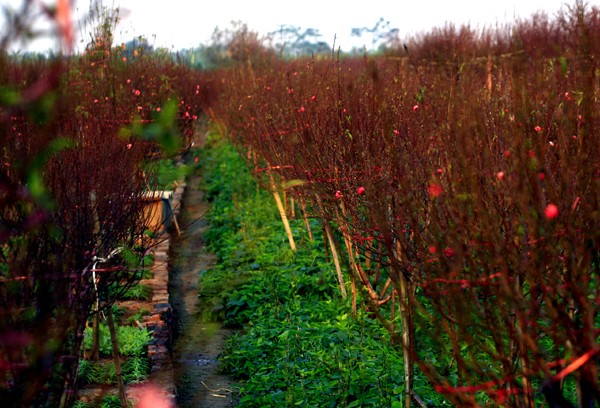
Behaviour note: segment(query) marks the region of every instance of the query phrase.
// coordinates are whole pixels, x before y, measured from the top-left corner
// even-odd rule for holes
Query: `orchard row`
[[[598,216],[600,209],[600,115],[598,68],[600,22],[598,11],[577,7],[554,20],[533,20],[516,27],[511,36],[475,39],[457,31],[440,32],[407,54],[347,59],[338,57],[283,61],[268,55],[250,56],[242,68],[223,73],[223,94],[215,116],[265,187],[271,190],[279,204],[284,225],[296,205],[306,217],[321,218],[333,258],[343,248],[347,271],[337,270],[341,296],[349,289],[356,308],[358,298],[404,348],[406,390],[411,390],[415,364],[456,406],[477,406],[481,393],[507,406],[532,407],[537,392],[541,390],[549,402],[561,400],[563,380],[573,378],[580,404],[599,399],[597,362],[599,325]],[[447,44],[443,61],[427,57],[436,44]],[[435,344],[435,353],[421,349],[424,339]],[[492,44],[506,42],[501,54]],[[295,245],[293,233],[287,228],[291,247]]]

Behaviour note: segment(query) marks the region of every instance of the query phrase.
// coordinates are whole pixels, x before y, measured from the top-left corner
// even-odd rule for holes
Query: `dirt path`
[[[173,362],[178,406],[184,408],[212,407],[217,408],[233,406],[232,397],[233,383],[228,376],[219,373],[217,358],[223,350],[225,339],[232,333],[216,323],[205,322],[197,309],[199,271],[209,269],[216,260],[215,256],[206,251],[203,240],[203,234],[207,227],[207,223],[202,217],[209,207],[204,200],[202,191],[198,190],[199,180],[196,176],[188,181],[188,190],[184,196],[181,225],[183,232],[181,239],[175,240],[173,244],[169,292],[175,319],[175,331],[173,343]]]

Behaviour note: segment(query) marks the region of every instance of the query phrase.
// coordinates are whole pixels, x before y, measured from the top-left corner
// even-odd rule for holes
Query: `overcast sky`
[[[116,31],[115,40],[120,43],[141,35],[147,37],[154,46],[177,49],[194,47],[208,42],[215,27],[228,28],[232,20],[246,22],[249,28],[262,34],[278,30],[281,25],[292,25],[303,29],[314,28],[319,30],[322,40],[332,45],[336,36],[336,45],[344,49],[368,45],[369,39],[358,40],[350,35],[351,29],[357,27],[373,27],[381,17],[390,22],[390,27],[399,29],[401,38],[451,22],[458,24],[467,23],[476,28],[512,21],[516,18],[526,18],[536,11],[543,10],[552,15],[565,4],[573,4],[574,0],[459,0],[363,0],[208,0],[106,0],[102,3],[107,7],[121,8],[122,19]],[[74,0],[75,14],[83,17],[89,9],[90,0]],[[18,8],[23,0],[0,0],[0,5]],[[53,46],[52,42],[37,43],[34,48],[44,50]],[[52,0],[33,0],[39,3],[53,4]],[[590,5],[598,1],[588,1]]]

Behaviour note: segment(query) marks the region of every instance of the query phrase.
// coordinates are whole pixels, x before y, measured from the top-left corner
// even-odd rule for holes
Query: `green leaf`
[[[282,187],[285,190],[298,186],[304,185],[306,182],[301,180],[297,180],[291,180],[284,183]]]

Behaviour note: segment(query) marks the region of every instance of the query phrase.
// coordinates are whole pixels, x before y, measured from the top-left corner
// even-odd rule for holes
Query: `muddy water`
[[[208,204],[204,201],[203,194],[198,188],[199,179],[193,176],[188,182],[188,189],[183,200],[183,207],[179,222],[182,232],[181,238],[174,241],[171,256],[170,286],[169,291],[175,318],[175,330],[173,342],[173,362],[178,406],[184,408],[193,408],[206,407],[217,408],[233,406],[234,385],[229,377],[220,373],[218,367],[218,356],[223,350],[225,339],[232,333],[228,330],[224,329],[219,324],[205,321],[198,311],[198,283],[199,271],[209,269],[216,261],[215,256],[206,250],[203,239],[203,234],[207,228],[207,222],[202,218],[208,209]]]

